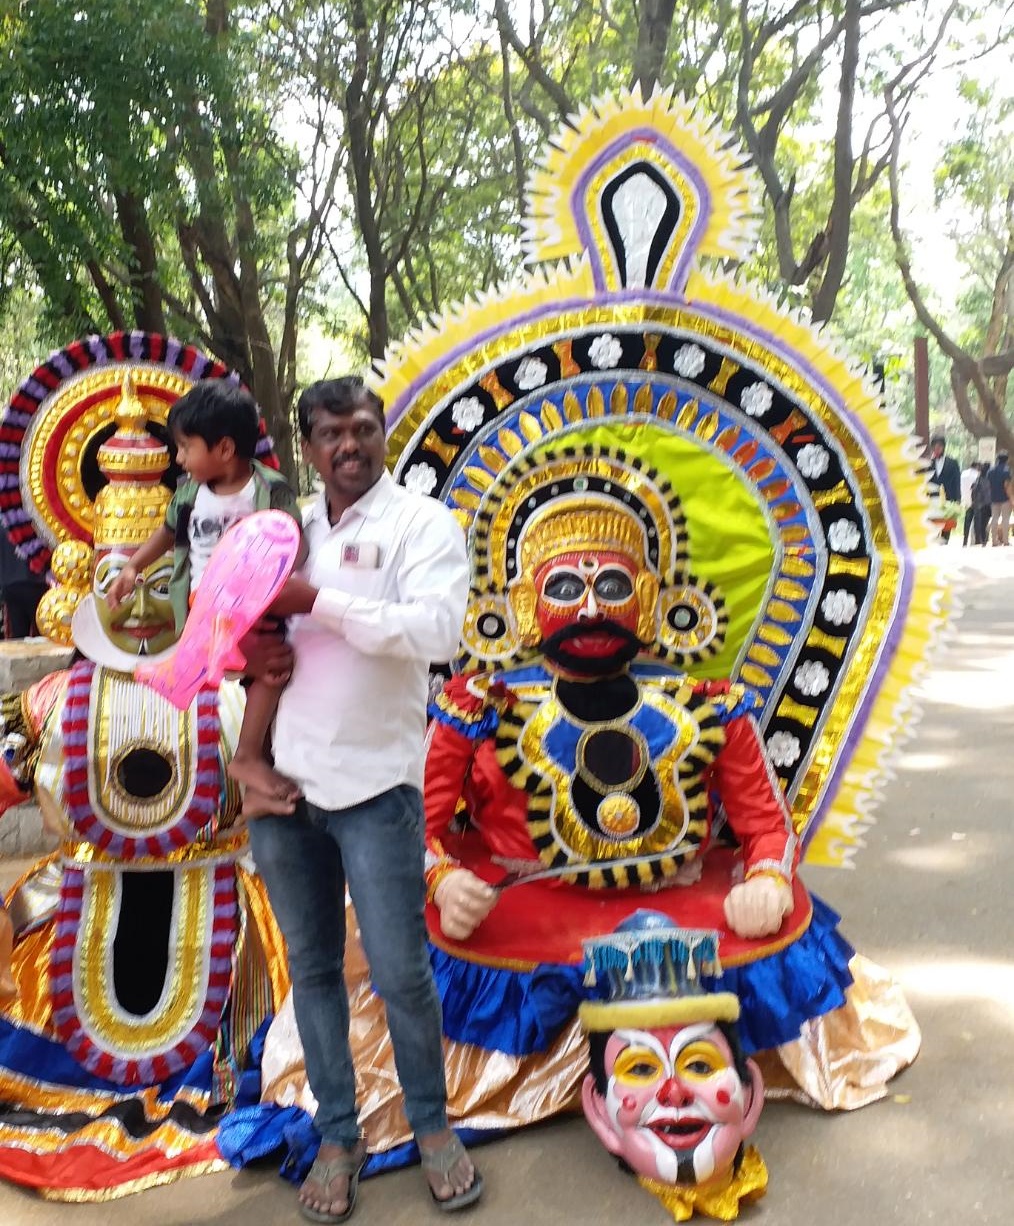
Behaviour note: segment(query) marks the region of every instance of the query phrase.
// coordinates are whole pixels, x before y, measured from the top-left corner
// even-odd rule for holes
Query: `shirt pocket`
[[[384,591],[384,574],[380,567],[344,566],[339,568],[334,577],[334,586],[339,590],[351,596],[373,599],[380,599]]]

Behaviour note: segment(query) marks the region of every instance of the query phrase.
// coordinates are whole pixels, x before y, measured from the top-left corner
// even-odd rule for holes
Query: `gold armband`
[[[746,872],[745,879],[747,881],[762,876],[770,878],[784,884],[791,890],[791,881],[786,875],[779,871],[769,868],[755,868]]]

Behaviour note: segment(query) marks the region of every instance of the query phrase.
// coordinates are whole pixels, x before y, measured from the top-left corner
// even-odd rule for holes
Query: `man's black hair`
[[[260,436],[258,408],[253,396],[244,389],[221,379],[210,379],[199,382],[173,404],[168,414],[167,428],[171,436],[179,435],[201,438],[209,448],[227,437],[234,442],[237,455],[244,460],[253,460]]]
[[[941,434],[936,434],[931,437],[930,444],[932,446],[938,443],[946,447],[946,437]]]
[[[302,393],[297,404],[297,411],[300,433],[303,439],[310,439],[313,411],[318,408],[335,415],[347,414],[364,404],[375,411],[382,425],[385,421],[383,400],[364,384],[361,376],[345,376],[337,378],[321,380],[308,386]]]
[[[590,1032],[588,1036],[590,1070],[598,1093],[604,1096],[608,1087],[608,1080],[605,1069],[605,1050],[612,1031]],[[736,1071],[744,1085],[749,1086],[751,1079],[746,1057],[741,1044],[736,1026],[731,1023],[718,1021],[714,1023],[728,1043]]]

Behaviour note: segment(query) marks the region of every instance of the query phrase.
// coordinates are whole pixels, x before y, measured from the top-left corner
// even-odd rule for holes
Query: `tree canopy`
[[[843,332],[871,358],[907,347],[915,318],[930,331],[950,362],[952,394],[967,428],[1001,433],[1010,415],[1004,354],[1010,351],[1010,102],[977,82],[978,58],[995,45],[1012,0],[969,6],[950,0],[584,0],[167,0],[150,6],[119,0],[23,0],[0,17],[0,319],[19,319],[4,342],[4,371],[32,345],[61,344],[83,332],[125,327],[170,331],[237,368],[262,405],[288,470],[294,466],[290,413],[297,384],[320,372],[299,334],[311,323],[366,359],[443,306],[516,274],[520,263],[520,222],[527,178],[546,136],[597,94],[633,83],[674,85],[718,115],[746,146],[763,183],[765,218],[752,272]],[[957,308],[943,317],[913,271],[901,212],[908,119],[942,65],[964,61],[969,128],[940,147],[936,203],[962,220],[952,237],[968,271]]]

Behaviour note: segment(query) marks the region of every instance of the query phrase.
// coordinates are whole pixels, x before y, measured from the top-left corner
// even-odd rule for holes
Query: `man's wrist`
[[[435,902],[435,895],[438,888],[449,875],[462,867],[458,861],[446,853],[442,845],[438,840],[434,840],[426,849],[424,876],[426,887],[426,899],[429,904]]]
[[[348,594],[332,588],[315,589],[312,605],[308,611],[315,617],[336,627],[340,628],[351,599]]]

